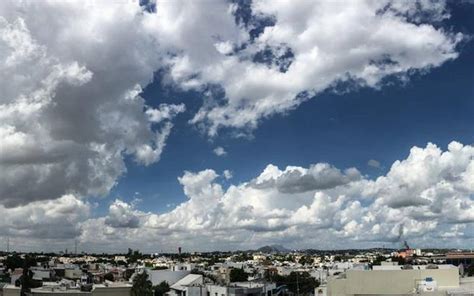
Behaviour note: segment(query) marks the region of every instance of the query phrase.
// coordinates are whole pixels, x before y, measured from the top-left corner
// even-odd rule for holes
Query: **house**
[[[1,283],[0,286],[0,295],[3,296],[20,296],[20,287],[16,287],[16,286],[11,284],[7,284]]]
[[[204,280],[202,275],[194,274],[189,274],[174,284],[170,286],[170,290],[167,294],[170,296],[200,296],[207,295],[207,290],[204,284]]]
[[[77,268],[66,268],[64,271],[64,277],[68,279],[77,280],[75,279],[80,279],[83,274],[83,272],[81,269]]]
[[[52,272],[49,268],[35,267],[31,267],[30,269],[33,273],[33,279],[42,281],[45,280],[50,280],[52,277]]]
[[[226,286],[212,285],[207,285],[209,296],[262,296],[260,295],[272,296],[276,286],[274,283],[268,283],[244,282],[239,283],[234,283],[231,285]]]
[[[344,273],[332,278],[328,280],[327,289],[327,296],[334,296],[373,295],[414,295],[417,293],[422,294],[426,292],[436,293],[430,295],[446,295],[446,290],[458,288],[460,282],[458,268],[452,265],[442,265],[440,266],[426,266],[422,267],[418,266],[405,266],[402,270],[401,266],[391,266],[391,270],[387,268],[378,270],[348,270]]]
[[[149,278],[153,285],[159,285],[162,281],[167,282],[170,286],[174,284],[180,280],[181,279],[190,274],[190,271],[186,270],[173,271],[168,269],[164,270],[159,270],[145,269],[145,271],[149,276]]]

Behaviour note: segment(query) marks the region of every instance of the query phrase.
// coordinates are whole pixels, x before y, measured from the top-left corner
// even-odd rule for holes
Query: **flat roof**
[[[474,258],[474,252],[464,252],[462,253],[450,253],[446,254],[445,258],[448,259],[461,259],[470,258]]]

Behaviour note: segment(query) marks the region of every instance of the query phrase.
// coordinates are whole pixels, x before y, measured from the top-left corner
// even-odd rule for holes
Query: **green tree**
[[[132,250],[130,247],[127,254],[129,264],[130,263],[134,263],[136,262],[143,257],[142,253],[139,252],[139,250]]]
[[[132,288],[131,293],[132,296],[153,296],[153,288],[152,283],[148,278],[148,274],[146,273],[147,272],[137,273],[133,280],[133,284]]]
[[[22,268],[24,265],[24,261],[17,253],[13,253],[13,254],[9,256],[5,259],[4,264],[7,269],[9,269],[13,270],[17,268]]]
[[[298,263],[302,264],[303,265],[312,265],[314,261],[312,257],[310,256],[303,256],[299,259]]]
[[[276,272],[272,272],[268,270],[266,270],[264,276],[266,281],[272,282],[276,283],[277,286],[286,285],[286,277],[280,275]]]
[[[124,276],[125,280],[129,280],[132,276],[134,274],[135,270],[131,268],[127,268],[124,273]]]
[[[153,287],[154,293],[155,296],[164,296],[166,292],[167,292],[170,290],[170,286],[169,285],[166,281],[162,281],[161,283]]]
[[[404,258],[400,256],[396,256],[398,257],[394,257],[390,258],[392,259],[392,262],[398,262],[399,265],[405,265],[407,263],[405,259],[406,258]]]
[[[241,262],[245,261],[253,259],[251,258],[253,257],[246,253],[241,253],[239,254],[234,257],[234,261],[237,262]]]
[[[373,265],[381,265],[381,262],[385,261],[386,259],[384,256],[378,255],[374,260],[372,264]]]
[[[313,293],[315,288],[319,286],[319,282],[314,278],[307,272],[291,272],[286,278],[285,283],[288,287],[291,292],[297,294],[310,295],[308,294]]]
[[[122,260],[119,260],[115,262],[116,266],[127,266],[127,263],[126,262]]]
[[[104,279],[110,281],[114,281],[114,277],[113,273],[109,272],[110,273],[106,273],[104,276]]]
[[[230,272],[230,282],[244,282],[248,280],[248,274],[241,268],[232,268]]]
[[[35,258],[28,255],[26,255],[24,260],[23,261],[23,273],[20,279],[21,288],[20,293],[21,296],[29,295],[28,294],[32,288],[36,288],[41,286],[42,284],[41,282],[33,279],[33,272],[29,268],[36,265],[36,260]]]
[[[471,264],[466,270],[467,275],[470,276],[474,276],[474,264]]]

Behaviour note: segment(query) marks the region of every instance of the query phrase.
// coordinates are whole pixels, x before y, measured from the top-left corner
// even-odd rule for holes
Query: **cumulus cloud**
[[[209,7],[192,5],[171,10],[168,3],[157,3],[157,9],[174,16],[169,24],[164,18],[160,24],[166,24],[167,33],[174,36],[189,36],[189,42],[169,42],[177,54],[170,63],[172,79],[185,89],[206,89],[206,103],[190,122],[204,125],[210,135],[216,135],[220,127],[255,128],[260,119],[296,108],[304,101],[327,89],[343,85],[354,85],[378,88],[382,86],[385,77],[397,77],[405,81],[412,72],[424,72],[457,57],[456,45],[464,37],[429,23],[449,17],[443,2],[414,1],[411,5],[399,5],[400,1],[360,1],[348,3],[325,1],[279,1],[255,0],[247,7],[242,7],[237,4],[219,5],[211,9],[212,13],[207,21],[196,27],[196,18],[184,18],[190,14],[207,16]],[[202,31],[210,32],[214,39],[202,35]],[[219,90],[209,89],[207,85],[217,85]],[[217,20],[221,25],[214,27]],[[218,17],[213,14],[219,10]],[[231,19],[236,18],[237,24]]]
[[[31,242],[40,240],[57,239],[63,240],[68,239],[72,239],[81,233],[80,223],[89,218],[91,207],[89,203],[83,201],[72,195],[66,195],[54,201],[47,201],[35,202],[14,208],[6,208],[0,205],[0,220],[1,230],[0,235],[21,238],[25,241]]]
[[[152,81],[154,71],[161,66],[160,54],[154,39],[146,28],[144,12],[137,2],[130,1],[110,3],[106,1],[93,2],[81,1],[60,2],[54,1],[29,2],[3,1],[0,5],[0,79],[0,94],[0,203],[10,207],[38,200],[55,199],[67,194],[82,196],[98,196],[107,194],[116,183],[117,178],[126,171],[123,159],[125,155],[134,156],[137,162],[148,165],[159,160],[172,126],[170,120],[185,109],[184,104],[174,105],[161,104],[158,109],[148,107],[140,96],[141,89]]]
[[[105,219],[105,224],[115,227],[122,228],[120,227],[129,228],[137,228],[139,225],[139,213],[135,210],[133,205],[117,199],[110,206],[108,215]]]
[[[385,77],[395,75],[404,79],[414,71],[426,71],[458,56],[456,46],[463,36],[429,23],[450,17],[443,2],[418,1],[409,5],[398,5],[396,1],[361,1],[350,3],[280,1],[276,4],[265,0],[254,0],[250,5],[225,2],[156,1],[155,9],[146,9],[137,1],[72,1],[64,2],[52,1],[30,2],[3,1],[0,5],[0,71],[1,84],[0,119],[1,148],[0,171],[0,201],[9,207],[33,201],[58,198],[66,194],[82,196],[106,195],[126,169],[123,158],[130,154],[139,164],[148,165],[159,161],[172,127],[171,119],[185,111],[185,104],[152,104],[159,107],[150,107],[140,96],[141,90],[153,80],[155,71],[163,71],[165,79],[160,82],[183,89],[193,89],[202,93],[203,105],[190,122],[203,128],[214,136],[221,127],[255,128],[261,118],[293,109],[302,102],[324,90],[345,82],[372,87],[380,87]],[[293,190],[303,190],[304,184],[293,184]],[[225,149],[217,147],[214,153],[224,155]],[[302,182],[314,183],[309,175]]]
[[[213,153],[218,156],[225,156],[227,153],[225,149],[223,147],[219,146],[217,147],[213,150]]]
[[[180,113],[185,112],[186,108],[184,104],[161,104],[160,103],[159,108],[148,108],[145,113],[148,115],[150,121],[157,123],[167,120],[173,119],[174,117]]]
[[[233,176],[233,175],[232,171],[228,170],[224,170],[223,173],[223,175],[226,180],[230,180]]]
[[[308,167],[288,167],[283,170],[270,164],[258,177],[243,183],[232,185],[226,190],[218,182],[217,173],[210,169],[199,172],[186,172],[179,180],[188,199],[169,212],[162,214],[139,212],[141,233],[136,229],[123,229],[109,225],[97,226],[97,221],[85,223],[82,240],[93,243],[96,236],[87,236],[97,231],[106,239],[110,237],[128,237],[133,241],[135,235],[144,236],[146,232],[151,236],[147,241],[151,245],[158,240],[161,246],[170,248],[174,245],[181,245],[194,249],[206,250],[224,248],[239,249],[275,242],[297,247],[341,248],[346,243],[362,247],[401,243],[401,238],[419,245],[434,243],[438,245],[452,245],[450,234],[454,231],[459,234],[458,243],[474,234],[469,226],[474,222],[474,183],[472,179],[474,166],[474,147],[452,141],[446,152],[430,142],[425,148],[413,147],[406,159],[394,162],[387,174],[374,179],[361,176],[355,169],[339,170],[327,164],[316,164]],[[277,180],[291,175],[289,190],[282,190]],[[402,226],[403,230],[402,238],[399,233]],[[307,181],[309,174],[311,182]],[[188,240],[193,242],[186,245]]]
[[[293,193],[310,191],[320,189],[324,189],[333,188],[361,178],[361,176],[358,170],[354,168],[347,169],[343,172],[325,163],[319,163],[311,166],[307,169],[299,167],[287,167],[283,172],[273,165],[268,166],[260,177],[255,180],[254,185],[258,188],[263,188],[269,186],[278,188],[279,191],[285,193]]]
[[[394,163],[387,174],[374,180],[367,179],[355,169],[342,170],[325,163],[283,169],[270,165],[255,179],[224,189],[218,182],[216,171],[186,172],[179,180],[188,199],[168,213],[160,214],[143,212],[123,201],[114,201],[105,217],[87,219],[90,206],[85,197],[106,195],[126,170],[124,158],[128,157],[145,166],[159,161],[173,126],[172,120],[186,109],[184,104],[147,103],[139,94],[153,79],[157,70],[164,73],[163,85],[201,92],[203,104],[190,121],[214,137],[222,127],[254,129],[261,119],[296,108],[304,101],[325,90],[354,85],[380,88],[388,76],[406,80],[413,72],[425,72],[457,57],[457,46],[464,36],[443,27],[440,21],[449,17],[444,2],[415,1],[401,5],[396,1],[360,1],[347,3],[255,0],[248,5],[225,2],[156,1],[156,9],[145,9],[136,1],[0,1],[0,181],[0,210],[5,228],[26,236],[35,232],[46,239],[69,238],[81,233],[81,241],[107,245],[110,240],[125,238],[154,244],[153,239],[168,244],[197,238],[204,248],[217,244],[231,247],[248,243],[305,238],[313,232],[323,241],[334,242],[334,237],[363,241],[370,237],[386,241],[395,238],[401,222],[409,236],[426,236],[436,229],[448,233],[453,225],[473,222],[471,193],[473,189],[472,147],[453,142],[445,153],[431,143],[425,148],[414,147],[407,159]],[[455,230],[469,236],[469,229],[460,227]]]

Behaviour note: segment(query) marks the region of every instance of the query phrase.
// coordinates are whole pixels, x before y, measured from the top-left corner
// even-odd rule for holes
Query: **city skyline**
[[[128,247],[150,253],[175,251],[179,246],[188,251],[244,250],[277,244],[293,249],[398,248],[405,239],[416,248],[455,248],[470,249],[474,247],[474,82],[474,4],[470,1],[265,1],[107,1],[1,1],[0,11],[0,235],[11,250],[54,251],[77,248],[87,252],[126,252]]]

